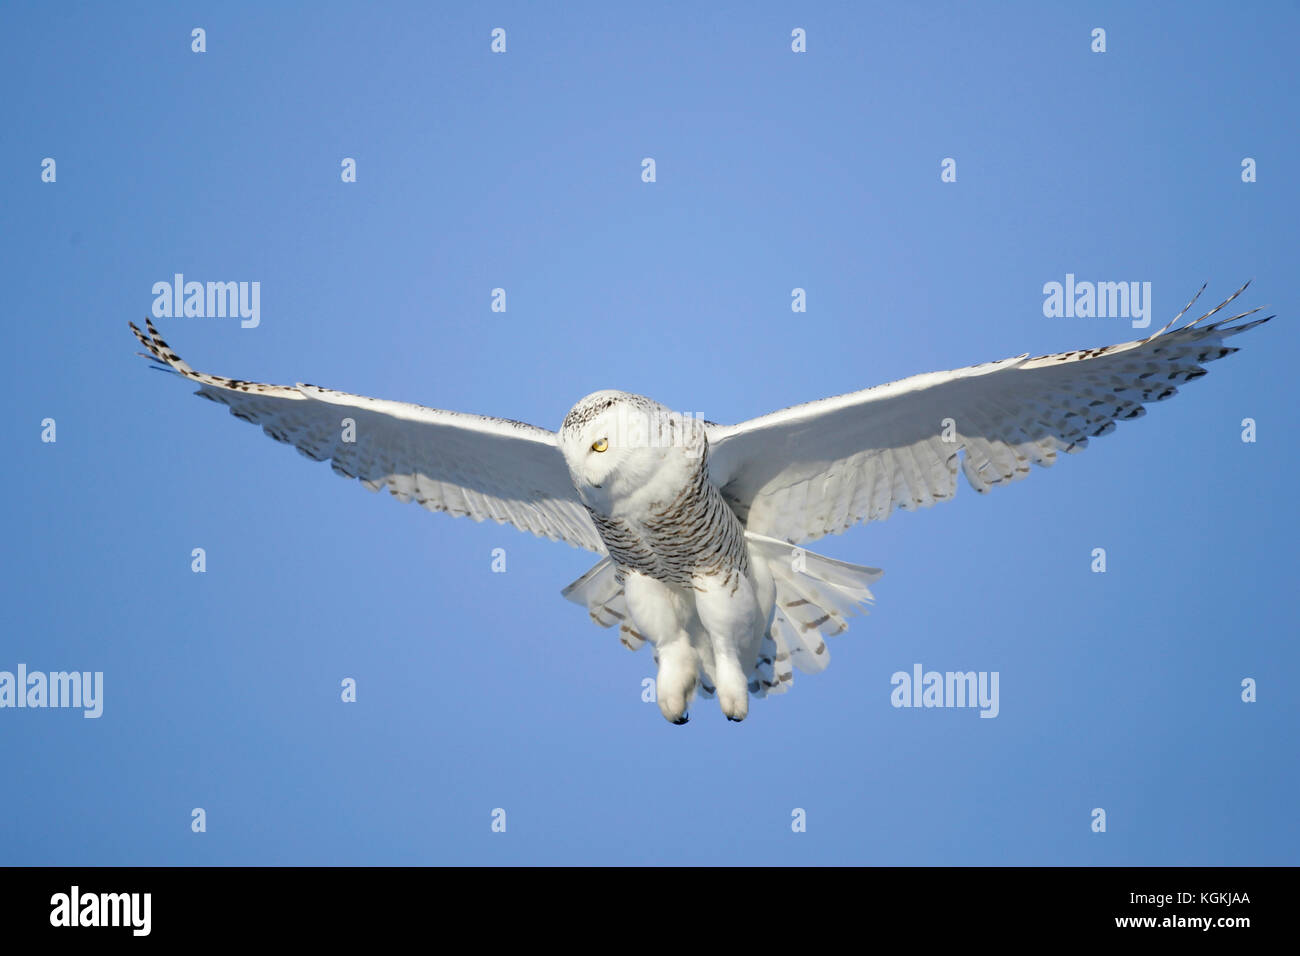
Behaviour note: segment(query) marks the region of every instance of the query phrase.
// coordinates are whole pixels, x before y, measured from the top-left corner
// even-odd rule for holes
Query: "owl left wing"
[[[1031,463],[1050,467],[1060,451],[1071,453],[1085,448],[1089,439],[1114,431],[1116,421],[1141,417],[1145,404],[1171,398],[1179,385],[1206,374],[1201,365],[1238,351],[1223,341],[1270,320],[1271,316],[1231,326],[1259,309],[1205,323],[1245,290],[1245,285],[1216,308],[1174,332],[1167,331],[1190,307],[1149,338],[1110,346],[1030,358],[1026,355],[952,371],[924,374],[853,393],[796,406],[732,426],[709,426],[710,474],[749,531],[794,543],[842,532],[858,522],[885,519],[896,508],[914,510],[954,496],[959,452],[963,452],[960,469],[978,493],[1028,476]]]
[[[233,416],[260,426],[269,437],[292,445],[309,459],[330,462],[332,469],[375,492],[386,486],[401,501],[416,501],[428,510],[509,524],[533,534],[603,554],[606,550],[590,517],[576,494],[554,432],[523,423],[361,396],[305,384],[273,385],[226,378],[195,371],[168,346],[150,321],[143,332],[130,322],[131,330],[153,359],[200,386],[196,394],[229,407]]]

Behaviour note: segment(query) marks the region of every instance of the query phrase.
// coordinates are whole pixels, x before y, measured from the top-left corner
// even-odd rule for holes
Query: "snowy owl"
[[[683,724],[695,692],[717,699],[727,719],[742,721],[751,697],[785,692],[793,683],[793,668],[819,673],[830,660],[824,637],[839,634],[873,599],[869,588],[884,572],[808,553],[799,544],[955,496],[959,468],[977,493],[1019,479],[1113,429],[1206,372],[1201,365],[1238,351],[1223,342],[1273,317],[1232,324],[1259,309],[1206,323],[1245,290],[1245,285],[1219,306],[1176,331],[1168,331],[1197,299],[1157,333],[1138,341],[1030,358],[1027,354],[952,371],[932,373],[796,406],[729,427],[675,413],[649,398],[610,389],[586,396],[569,411],[557,433],[523,423],[353,395],[310,385],[269,385],[203,374],[179,359],[147,319],[145,331],[129,326],[150,357],[199,385],[197,392],[316,461],[329,460],[335,472],[434,511],[494,521],[603,555],[597,564],[562,591],[632,650],[651,643],[657,665],[656,700],[667,721]]]

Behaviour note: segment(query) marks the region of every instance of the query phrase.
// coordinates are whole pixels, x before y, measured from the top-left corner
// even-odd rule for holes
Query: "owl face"
[[[691,419],[680,416],[660,404],[640,396],[609,390],[590,394],[571,409],[561,429],[559,443],[576,489],[586,504],[603,513],[613,513],[617,503],[671,486],[689,472],[689,463],[698,462],[702,446],[702,427]]]

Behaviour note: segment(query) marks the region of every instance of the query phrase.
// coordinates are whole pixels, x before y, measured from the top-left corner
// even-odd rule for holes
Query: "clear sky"
[[[0,708],[0,864],[555,863],[1298,864],[1295,464],[1298,12],[1293,4],[473,4],[10,4],[1,13],[3,270],[8,300],[0,670],[103,672],[103,713]],[[362,491],[146,367],[125,324],[151,313],[154,282],[259,282],[259,325],[232,318],[163,318],[161,332],[197,368],[241,378],[329,387],[557,427],[568,407],[595,388],[624,388],[723,423],[920,372],[1137,338],[1129,319],[1045,317],[1043,285],[1066,280],[1150,282],[1154,329],[1208,280],[1210,306],[1254,276],[1243,301],[1281,314],[1176,398],[1050,470],[981,499],[963,484],[954,502],[819,541],[816,551],[885,569],[873,612],[831,643],[832,666],[729,724],[713,702],[696,702],[689,726],[671,727],[640,693],[654,666],[558,595],[595,556],[493,524],[453,519]],[[891,675],[914,667],[999,673],[1000,712],[891,707]]]

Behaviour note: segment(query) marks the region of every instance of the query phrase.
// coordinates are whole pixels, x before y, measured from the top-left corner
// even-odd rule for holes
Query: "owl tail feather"
[[[775,584],[775,604],[770,625],[764,635],[749,682],[749,691],[759,697],[785,692],[793,684],[793,666],[807,673],[818,673],[828,666],[830,655],[824,638],[842,633],[848,626],[847,617],[864,612],[874,599],[869,587],[884,574],[881,569],[856,565],[819,555],[771,537],[745,532],[752,559],[767,565]],[[647,641],[631,621],[622,584],[617,581],[615,564],[607,556],[562,591],[562,597],[586,607],[593,621],[601,627],[617,627],[621,644],[635,652]],[[706,682],[700,689],[704,697],[712,696],[712,689]]]
[[[639,650],[647,639],[636,631],[629,613],[623,586],[616,578],[616,566],[610,557],[605,557],[581,577],[564,588],[561,593],[564,598],[586,607],[592,619],[597,625],[606,628],[618,625],[620,642],[633,651]]]
[[[874,599],[869,587],[883,575],[883,570],[832,559],[773,538],[746,531],[751,556],[767,563],[776,587],[776,599],[771,622],[764,636],[750,681],[750,691],[758,696],[783,693],[793,684],[793,666],[806,673],[819,673],[829,665],[830,654],[824,638],[840,634],[849,627],[847,618],[865,611]]]

